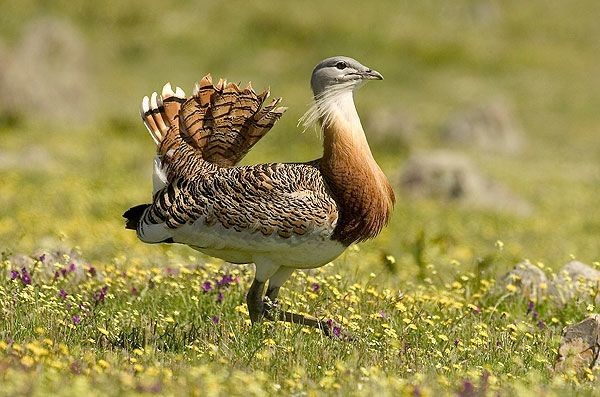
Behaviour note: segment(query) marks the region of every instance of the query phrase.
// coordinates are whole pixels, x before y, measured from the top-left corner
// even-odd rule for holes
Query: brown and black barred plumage
[[[127,228],[135,229],[141,241],[151,243],[168,242],[186,244],[198,250],[234,263],[256,263],[256,277],[247,299],[251,320],[255,322],[264,316],[270,316],[263,302],[263,288],[268,279],[267,297],[275,301],[280,286],[295,269],[318,267],[337,257],[349,244],[376,236],[388,220],[394,199],[390,186],[371,154],[352,100],[353,90],[366,79],[382,79],[380,74],[347,57],[333,57],[321,62],[314,70],[311,82],[316,102],[305,118],[320,121],[325,137],[324,157],[307,163],[280,163],[236,166],[253,145],[265,135],[285,111],[276,99],[267,104],[268,92],[256,94],[250,85],[243,89],[222,79],[215,85],[208,74],[194,88],[192,97],[187,98],[178,86],[174,92],[168,83],[160,95],[155,93],[142,101],[142,117],[157,146],[154,170],[153,203],[134,207],[126,212]],[[277,318],[322,327],[323,323],[315,319],[282,312]]]

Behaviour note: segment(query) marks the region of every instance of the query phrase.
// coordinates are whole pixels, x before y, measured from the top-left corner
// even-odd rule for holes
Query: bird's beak
[[[383,76],[378,72],[374,70],[370,69],[367,69],[367,70],[361,73],[361,74],[364,79],[377,80],[383,80]]]

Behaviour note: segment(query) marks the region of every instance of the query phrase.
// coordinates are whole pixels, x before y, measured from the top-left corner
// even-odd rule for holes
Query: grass
[[[535,303],[535,311],[528,310],[529,301],[516,292],[496,287],[498,277],[526,257],[552,275],[573,256],[589,264],[600,261],[598,198],[600,194],[599,96],[596,3],[589,0],[570,2],[383,2],[376,5],[351,0],[343,2],[256,4],[147,1],[142,8],[126,2],[13,2],[0,17],[0,36],[8,47],[16,45],[24,26],[36,17],[51,15],[67,19],[80,30],[88,46],[95,117],[88,123],[46,123],[34,116],[2,119],[0,153],[24,154],[30,147],[41,148],[48,158],[42,165],[19,163],[1,167],[0,250],[5,251],[0,277],[0,394],[221,394],[345,394],[470,395],[472,389],[493,394],[595,394],[597,372],[555,373],[553,369],[561,329],[595,310],[594,290],[565,306],[548,298]],[[354,344],[323,338],[319,333],[280,323],[249,327],[242,301],[251,280],[251,269],[223,264],[182,247],[144,245],[124,229],[120,214],[131,205],[149,201],[151,189],[150,166],[154,150],[137,117],[138,100],[169,80],[187,88],[206,72],[271,88],[291,108],[274,129],[243,162],[302,161],[320,156],[320,144],[313,133],[298,134],[295,124],[311,99],[306,78],[317,61],[333,54],[349,54],[381,72],[386,80],[363,87],[357,96],[359,113],[366,117],[378,107],[409,114],[417,121],[414,137],[373,144],[374,154],[396,186],[401,165],[411,153],[440,147],[438,128],[454,111],[500,95],[512,102],[528,139],[524,152],[513,155],[490,154],[460,147],[484,171],[533,204],[534,214],[524,217],[432,201],[408,199],[397,189],[399,199],[390,226],[374,241],[354,247],[324,269],[296,273],[281,292],[284,307],[335,319],[359,337]],[[45,260],[26,260],[32,283],[23,282],[22,260],[8,254],[19,253],[36,258],[47,251]],[[237,280],[217,288],[217,282],[227,274]],[[68,257],[50,255],[58,249]]]
[[[577,385],[580,391],[593,392],[596,373],[554,373],[553,363],[562,326],[593,311],[595,290],[587,290],[577,304],[566,306],[550,298],[532,302],[522,296],[511,283],[506,289],[496,286],[494,279],[480,278],[455,262],[451,283],[435,283],[436,268],[428,267],[429,277],[419,283],[405,282],[401,289],[381,288],[380,276],[373,274],[359,281],[336,273],[333,264],[311,272],[296,272],[283,295],[281,304],[300,312],[317,313],[320,317],[337,319],[343,329],[356,337],[355,343],[326,338],[319,331],[288,324],[265,323],[255,328],[250,325],[243,299],[253,274],[247,269],[197,258],[173,259],[167,265],[148,267],[123,256],[101,266],[86,261],[74,252],[48,253],[30,261],[25,272],[14,262],[4,259],[0,290],[4,340],[0,342],[0,364],[4,369],[5,394],[59,393],[66,390],[103,395],[119,395],[133,391],[172,395],[184,389],[191,395],[259,394],[369,393],[437,395],[441,393],[467,393],[466,389],[505,393],[527,389],[561,394]],[[352,263],[359,261],[363,253],[356,247],[342,259]]]

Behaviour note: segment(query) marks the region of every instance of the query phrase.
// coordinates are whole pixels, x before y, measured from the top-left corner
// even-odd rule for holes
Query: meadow
[[[600,120],[599,7],[595,1],[465,1],[383,2],[335,1],[243,4],[239,2],[108,2],[20,2],[3,3],[0,19],[0,70],[17,53],[24,30],[41,17],[67,22],[86,46],[80,71],[86,82],[57,96],[44,113],[32,105],[7,113],[7,97],[25,95],[25,90],[10,91],[0,84],[0,240],[0,395],[177,395],[485,395],[597,395],[599,370],[554,370],[562,328],[598,311],[596,287],[565,303],[546,295],[532,301],[513,285],[500,286],[499,277],[527,258],[552,278],[572,258],[600,268]],[[356,102],[368,136],[378,112],[405,115],[414,123],[408,135],[391,127],[381,136],[369,136],[374,155],[394,185],[398,197],[392,221],[377,239],[352,247],[338,259],[320,269],[294,273],[279,296],[285,308],[334,320],[356,340],[324,337],[319,331],[281,323],[250,326],[243,298],[252,279],[252,267],[226,264],[179,245],[145,245],[123,227],[122,211],[151,199],[151,163],[155,150],[137,114],[140,99],[170,81],[190,92],[193,82],[207,73],[271,89],[273,96],[281,96],[289,111],[245,159],[244,163],[311,160],[322,153],[318,135],[295,126],[311,100],[308,78],[317,61],[335,54],[349,55],[384,74],[385,80],[368,84],[357,93]],[[449,148],[470,158],[480,170],[505,185],[533,207],[530,214],[524,215],[404,194],[399,182],[402,168],[411,155],[447,147],[438,131],[453,113],[498,96],[509,100],[527,141],[519,153],[488,152],[468,145]],[[58,78],[41,70],[36,85]],[[52,70],[58,73],[70,60],[58,59]],[[64,116],[52,117],[53,106]]]

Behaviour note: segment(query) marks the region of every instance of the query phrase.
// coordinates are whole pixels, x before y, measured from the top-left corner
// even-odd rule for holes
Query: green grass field
[[[28,23],[49,15],[72,23],[86,45],[88,85],[83,88],[92,114],[85,120],[48,121],[31,110],[15,116],[0,113],[0,249],[3,253],[0,276],[0,395],[121,395],[125,394],[194,395],[463,395],[594,395],[598,388],[598,370],[555,372],[553,367],[562,328],[596,311],[594,289],[565,306],[549,298],[530,303],[516,291],[495,288],[497,278],[526,258],[551,275],[572,258],[600,267],[600,81],[598,3],[593,1],[432,1],[243,3],[239,2],[110,2],[11,2],[2,5],[0,67],[12,55]],[[146,246],[123,226],[122,211],[151,199],[151,163],[155,149],[138,116],[140,99],[170,81],[190,92],[193,83],[206,73],[252,84],[258,89],[270,86],[273,96],[282,96],[289,111],[245,159],[244,163],[311,160],[321,155],[321,144],[316,134],[295,127],[311,100],[308,78],[317,61],[338,53],[351,56],[384,74],[385,81],[370,83],[357,93],[357,107],[364,121],[381,109],[410,115],[417,125],[409,139],[392,135],[389,141],[372,139],[373,153],[396,188],[397,203],[390,226],[375,240],[351,248],[332,264],[310,272],[296,272],[280,292],[283,307],[332,319],[358,338],[353,342],[325,338],[316,331],[279,323],[250,327],[243,298],[252,278],[251,268],[225,264],[181,246]],[[469,156],[480,169],[531,204],[532,215],[520,216],[451,203],[408,197],[398,186],[401,169],[410,154],[444,147],[438,129],[452,113],[495,97],[508,98],[525,133],[526,147],[515,155],[483,152],[474,148],[452,148]]]

